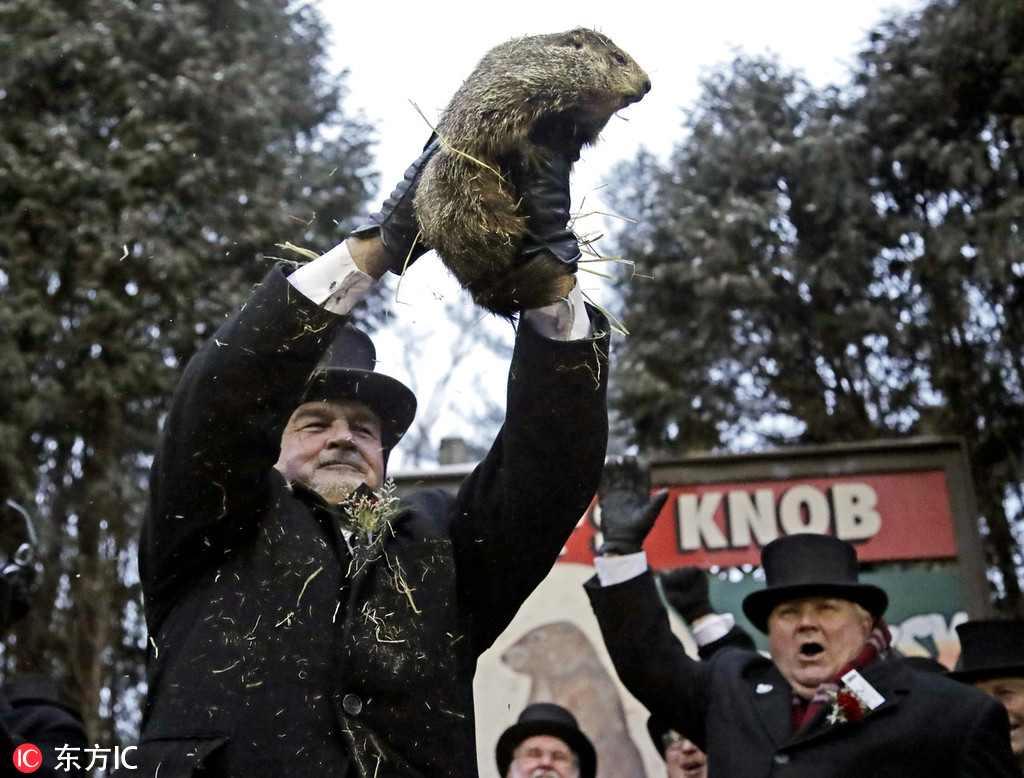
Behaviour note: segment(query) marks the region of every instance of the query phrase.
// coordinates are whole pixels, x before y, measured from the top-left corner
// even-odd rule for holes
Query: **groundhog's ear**
[[[572,30],[567,33],[566,45],[571,45],[577,49],[582,49],[584,46],[584,37],[581,30]]]

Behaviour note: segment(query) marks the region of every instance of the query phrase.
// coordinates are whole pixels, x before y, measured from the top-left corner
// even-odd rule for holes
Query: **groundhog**
[[[526,633],[504,652],[501,659],[511,670],[530,676],[531,686],[526,705],[538,702],[553,702],[571,711],[576,717],[582,730],[591,740],[598,755],[598,778],[622,778],[645,775],[640,753],[630,736],[624,710],[614,681],[588,638],[579,627],[568,621],[559,621],[538,626]]]
[[[553,254],[542,252],[526,264],[517,263],[518,250],[527,228],[511,172],[530,160],[539,133],[576,161],[583,146],[594,144],[612,114],[642,98],[650,89],[650,79],[632,58],[601,33],[581,28],[560,33],[515,38],[490,50],[457,91],[442,114],[436,132],[443,144],[423,171],[414,203],[424,242],[432,247],[478,305],[509,319],[519,310],[547,305],[557,299],[556,287],[564,272]]]

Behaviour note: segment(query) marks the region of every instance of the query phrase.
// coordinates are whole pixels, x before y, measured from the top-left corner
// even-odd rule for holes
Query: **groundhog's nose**
[[[651,83],[649,78],[645,79],[642,85],[643,93],[646,95],[651,89]]]

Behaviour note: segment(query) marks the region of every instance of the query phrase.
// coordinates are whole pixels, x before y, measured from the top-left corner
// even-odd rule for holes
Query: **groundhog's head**
[[[535,627],[523,635],[501,655],[501,659],[513,671],[537,677],[566,677],[579,673],[582,668],[594,666],[598,661],[595,650],[586,635],[573,622],[559,621]]]
[[[589,29],[578,28],[561,33],[537,37],[546,51],[547,60],[546,67],[559,77],[547,85],[553,100],[551,114],[539,118],[538,129],[542,131],[560,123],[570,123],[582,144],[592,144],[612,116],[621,109],[640,100],[650,91],[651,83],[647,74],[626,52],[614,44],[607,36]],[[538,66],[531,64],[526,70],[527,75]]]
[[[651,88],[649,77],[633,59],[604,35],[582,27],[564,32],[515,38],[490,49],[453,97],[440,122],[439,133],[460,151],[474,155],[499,155],[519,149],[525,140],[543,134],[576,149],[596,142],[601,130],[614,113],[643,97]]]

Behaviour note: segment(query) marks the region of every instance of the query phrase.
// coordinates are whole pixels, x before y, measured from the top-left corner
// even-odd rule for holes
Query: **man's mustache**
[[[350,465],[359,468],[363,466],[364,462],[363,458],[357,453],[352,451],[336,451],[319,459],[317,463],[317,467],[324,467],[334,465]]]

